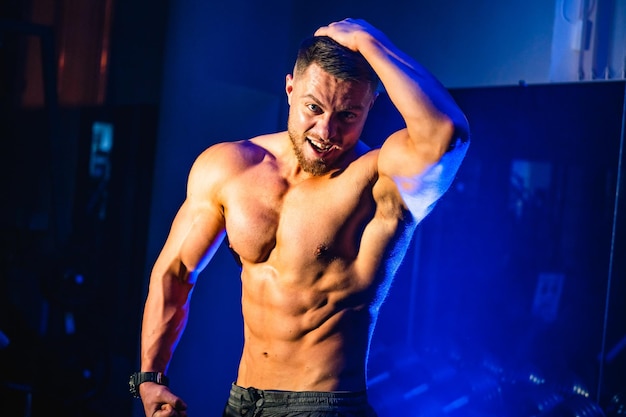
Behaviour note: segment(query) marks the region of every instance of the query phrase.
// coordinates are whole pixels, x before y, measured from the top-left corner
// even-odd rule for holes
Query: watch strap
[[[135,397],[139,398],[139,385],[145,382],[153,382],[161,385],[168,386],[169,384],[169,379],[164,373],[160,372],[137,372],[130,375],[129,385],[131,394]]]

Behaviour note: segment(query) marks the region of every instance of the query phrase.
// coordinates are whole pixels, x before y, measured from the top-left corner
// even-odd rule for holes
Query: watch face
[[[130,376],[129,384],[130,392],[135,396],[137,396],[138,395],[136,379],[138,375],[134,374]]]

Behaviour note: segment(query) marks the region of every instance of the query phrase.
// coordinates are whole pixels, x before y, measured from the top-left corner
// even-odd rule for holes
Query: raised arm
[[[192,168],[189,175],[186,198],[175,217],[166,241],[152,269],[142,325],[141,340],[141,370],[145,372],[166,372],[174,350],[181,337],[187,322],[190,298],[197,276],[206,265],[223,240],[225,227],[221,207],[217,202],[216,169],[214,150],[208,150],[197,159]],[[145,382],[139,387],[146,415],[151,416],[158,410],[162,410],[166,416],[170,407],[181,411],[187,408],[185,404],[165,387],[153,383]]]
[[[448,189],[466,152],[469,141],[469,128],[466,118],[447,91],[435,77],[416,61],[401,51],[379,30],[362,20],[347,19],[318,29],[315,35],[331,37],[339,43],[362,54],[378,75],[391,100],[405,121],[406,128],[392,134],[383,144],[380,151],[378,166],[380,175],[389,177],[394,181],[405,202],[415,217],[421,219],[426,215],[440,196]]]

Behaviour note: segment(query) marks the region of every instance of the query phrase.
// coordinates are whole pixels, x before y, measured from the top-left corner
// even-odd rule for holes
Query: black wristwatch
[[[154,382],[158,384],[168,386],[169,384],[169,378],[160,372],[136,372],[131,375],[129,382],[130,393],[136,398],[140,398],[139,391],[139,385],[145,382]]]

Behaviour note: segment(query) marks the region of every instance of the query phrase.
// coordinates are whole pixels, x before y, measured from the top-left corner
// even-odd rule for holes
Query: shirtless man
[[[191,288],[227,234],[229,244],[241,264],[242,302],[245,340],[236,379],[223,416],[292,416],[287,411],[319,416],[375,416],[366,399],[366,370],[368,351],[378,312],[416,226],[428,214],[439,197],[449,188],[470,142],[467,120],[447,92],[431,74],[392,44],[384,34],[363,20],[346,19],[317,29],[314,40],[303,43],[310,50],[299,53],[293,73],[285,77],[289,110],[287,131],[211,146],[198,157],[190,171],[186,198],[175,218],[168,237],[152,271],[142,324],[141,369],[150,379],[138,386],[147,417],[186,416],[186,404],[158,378],[165,373],[188,319]],[[389,136],[379,149],[369,149],[359,138],[376,96],[379,79],[407,126]]]

